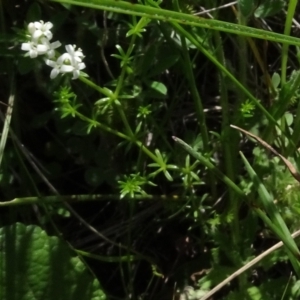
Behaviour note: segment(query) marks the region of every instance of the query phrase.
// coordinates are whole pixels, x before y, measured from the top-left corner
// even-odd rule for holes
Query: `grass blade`
[[[131,2],[108,0],[90,0],[89,2],[81,0],[52,0],[50,1],[81,6],[96,9],[144,17],[170,22],[175,22],[183,24],[225,32],[236,34],[249,37],[258,38],[270,41],[293,45],[300,45],[300,42],[298,38],[276,33],[236,24],[210,19],[200,18],[196,16],[179,12],[138,4],[134,4]]]

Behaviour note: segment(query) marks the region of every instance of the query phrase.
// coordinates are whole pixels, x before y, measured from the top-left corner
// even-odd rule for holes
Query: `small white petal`
[[[36,29],[32,36],[33,38],[33,39],[37,40],[39,38],[43,35],[42,31],[38,29],[37,31]]]
[[[46,31],[51,29],[53,26],[54,25],[50,22],[46,22],[44,25],[44,27]]]
[[[46,45],[39,44],[38,46],[37,44],[37,51],[39,55],[45,54],[49,49],[50,48]]]
[[[22,43],[21,48],[22,50],[27,51],[29,52],[24,55],[27,56],[29,55],[32,58],[34,58],[38,56],[37,46],[36,44],[32,42],[27,42],[29,43]]]
[[[81,58],[77,56],[74,56],[72,57],[75,63],[79,63],[82,62],[82,58]]]
[[[51,49],[55,49],[61,46],[61,43],[58,41],[54,41],[56,42],[51,43]]]
[[[47,51],[47,57],[50,58],[54,58],[55,56],[55,51],[51,49]]]
[[[63,64],[60,69],[60,72],[63,73],[68,73],[73,71],[74,69],[74,67],[70,65],[65,65]]]
[[[48,59],[44,62],[47,64],[47,65],[53,68],[55,68],[57,66],[56,62]]]
[[[78,65],[78,69],[81,70],[85,68],[87,66],[83,63],[79,63]]]
[[[28,24],[28,30],[31,35],[35,32],[36,28],[35,29],[34,22],[33,24],[32,22]]]
[[[80,71],[79,70],[75,70],[74,72],[73,70],[73,77],[72,78],[73,80],[78,78],[80,74]]]
[[[59,41],[55,41],[57,42],[54,42],[50,44],[48,43],[49,50],[48,48],[47,54],[48,58],[52,58],[55,57],[55,53],[56,53],[54,49],[55,49],[61,46],[61,43]],[[48,39],[47,41],[49,42]]]
[[[82,52],[82,50],[78,50],[74,52],[74,55],[77,56],[82,56],[83,57],[84,56]]]
[[[61,64],[62,64],[67,61],[70,62],[71,62],[72,58],[70,54],[69,53],[65,53],[61,55],[57,60],[58,63]]]
[[[34,25],[36,29],[40,29],[43,25],[44,22],[42,21],[38,22],[34,22]]]
[[[67,51],[72,57],[73,59],[77,61],[81,61],[82,60],[78,57],[84,57],[84,56],[81,49],[79,47],[76,51],[76,46],[70,45],[66,45],[65,47]]]
[[[29,51],[31,48],[31,47],[30,43],[22,43],[21,48],[21,49],[25,51]]]
[[[52,39],[53,35],[50,31],[46,31],[45,33],[44,31],[44,35],[50,40]]]
[[[38,56],[38,52],[35,50],[33,49],[29,51],[29,54],[31,58],[36,58]]]
[[[69,44],[70,45],[66,45],[65,48],[67,52],[71,55],[74,53],[74,47],[73,46]]]
[[[59,70],[54,68],[51,72],[50,74],[50,78],[53,79],[57,77],[59,73]]]

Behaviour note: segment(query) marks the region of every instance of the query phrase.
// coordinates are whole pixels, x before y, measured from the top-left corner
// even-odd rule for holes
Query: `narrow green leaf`
[[[193,15],[148,6],[137,4],[132,4],[132,2],[109,0],[90,0],[89,2],[81,0],[52,0],[50,1],[66,4],[70,4],[102,10],[144,17],[149,17],[147,18],[171,22],[175,22],[187,25],[195,26],[223,32],[227,32],[244,36],[252,37],[272,41],[294,45],[300,45],[300,39],[286,35],[276,33],[231,23],[210,19],[201,18]]]
[[[256,173],[244,155],[240,151],[240,154],[245,165],[247,171],[253,183],[257,190],[260,197],[259,198],[264,208],[273,224],[277,227],[277,234],[279,234],[279,237],[296,257],[300,257],[300,253],[297,246],[290,233],[273,200],[274,200],[271,194],[267,190],[263,183],[261,181]]]
[[[247,18],[248,17],[252,14],[254,10],[256,5],[256,1],[250,0],[238,0],[238,4],[239,10],[242,14],[243,16]]]

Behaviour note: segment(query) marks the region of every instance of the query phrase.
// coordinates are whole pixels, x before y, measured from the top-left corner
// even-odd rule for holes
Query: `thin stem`
[[[93,120],[89,118],[77,111],[76,110],[75,115],[78,117],[82,120],[87,122],[88,123],[92,123],[96,126],[106,131],[129,141],[131,141],[131,137],[130,137],[125,134],[121,132],[111,128],[106,125],[99,122],[100,121]]]
[[[225,76],[223,72],[219,72],[220,92],[220,98],[222,110],[222,136],[221,134],[223,148],[225,157],[225,164],[226,174],[234,183],[236,180],[236,174],[238,174],[239,166],[237,158],[238,144],[238,136],[235,132],[231,130],[230,125],[230,119],[231,113],[229,108],[227,88],[225,81]],[[240,236],[239,213],[240,203],[238,200],[237,194],[231,189],[229,189],[229,198],[231,211],[233,214],[233,219],[231,224],[232,228],[233,236],[233,241],[237,246],[240,242]],[[221,36],[220,36],[219,32],[215,32],[214,36],[216,44],[216,55],[219,62],[225,65],[225,59],[223,49]]]
[[[128,63],[130,56],[134,48],[135,44],[136,35],[132,35],[131,38],[129,46],[127,50],[126,55],[123,61],[123,64],[120,76],[118,78],[116,89],[114,93],[115,98],[117,99],[121,90],[122,89],[125,77],[127,71]]]
[[[131,137],[123,133],[113,129],[95,120],[93,120],[76,111],[75,114],[78,117],[82,120],[87,122],[88,123],[92,123],[96,126],[104,130],[126,140],[130,141],[130,142],[134,142],[142,151],[149,156],[152,160],[160,165],[160,161],[157,158],[142,142],[138,141],[137,140],[133,141]]]
[[[115,101],[117,98],[118,93],[113,93],[108,89],[103,88],[97,85],[85,77],[80,76],[79,79],[86,84],[100,93],[108,97],[111,101]],[[135,140],[134,135],[131,129],[123,110],[120,104],[117,104],[116,106],[124,125],[127,131],[130,135],[130,139],[128,136],[126,139],[131,140]],[[105,130],[109,132],[113,133],[121,137],[119,132],[116,131],[110,128],[105,125],[98,122],[100,127]],[[83,118],[87,118],[79,113],[78,113]]]
[[[221,64],[214,56],[201,45],[194,36],[184,29],[181,25],[173,23],[173,26],[177,28],[178,31],[191,41],[193,45],[194,45],[213,63],[233,82],[235,86],[243,92],[249,99],[250,100],[254,102],[255,104],[263,113],[272,124],[277,125],[277,123],[273,117],[268,111],[268,110],[263,107],[258,99],[253,96],[247,88],[228,71],[226,67]]]
[[[187,78],[194,103],[195,108],[200,129],[203,143],[203,149],[206,154],[210,152],[208,131],[206,124],[206,120],[203,107],[202,100],[198,91],[194,74],[192,68],[192,64],[187,48],[185,37],[181,35],[182,50],[183,60],[183,66],[185,70],[185,74]],[[215,177],[210,171],[209,176],[210,186],[213,199],[217,197],[217,194],[215,182]],[[176,24],[175,25],[176,28]]]
[[[290,0],[288,6],[287,14],[284,31],[284,35],[289,36],[290,36],[293,18],[298,1],[296,0]],[[282,51],[281,70],[281,87],[283,87],[286,81],[286,73],[287,69],[288,53],[289,45],[284,43],[282,47]]]
[[[117,84],[114,94],[114,99],[118,99],[118,97],[123,86],[128,66],[128,63],[132,52],[135,46],[136,34],[133,34],[131,37],[130,43],[128,48],[124,59],[123,60],[123,64],[120,76],[118,77]],[[117,103],[115,102],[117,110],[125,127],[133,142],[136,140],[135,136],[130,126],[121,104],[122,103]],[[139,22],[136,26],[140,26],[139,25],[143,18],[141,18]]]
[[[205,152],[208,153],[209,151],[209,140],[205,117],[204,110],[201,98],[197,88],[193,71],[191,66],[192,64],[188,53],[186,44],[185,37],[181,36],[182,47],[183,61],[183,66],[186,72],[185,73],[186,77],[187,77],[191,92],[193,98],[200,129],[202,138],[203,140],[203,147]],[[176,28],[176,24],[174,24],[175,26]]]
[[[239,35],[238,38],[238,43],[239,47],[238,51],[239,61],[239,80],[246,88],[247,84],[246,85],[247,78],[247,45],[245,37]],[[241,25],[246,26],[247,24],[247,19],[243,16],[241,12],[238,12],[238,23]],[[245,100],[245,94],[240,91],[239,92],[238,96],[239,98],[239,103],[243,103]]]
[[[113,95],[112,92],[107,89],[101,87],[97,85],[90,80],[85,77],[81,76],[80,75],[79,79],[86,84],[95,90],[104,95],[110,98],[111,99]]]
[[[106,200],[119,201],[120,199],[120,194],[115,195],[99,194],[84,194],[82,195],[58,195],[31,197],[16,198],[12,200],[1,202],[0,200],[0,207],[18,206],[22,205],[45,204],[54,204],[63,201],[71,203],[75,202],[96,201],[108,201]],[[135,199],[141,200],[154,201],[169,201],[173,202],[175,201],[182,202],[186,202],[191,198],[188,196],[181,196],[173,195],[169,196],[163,195],[135,195]],[[125,196],[121,199],[130,199],[130,196]],[[199,200],[202,198],[200,196]]]

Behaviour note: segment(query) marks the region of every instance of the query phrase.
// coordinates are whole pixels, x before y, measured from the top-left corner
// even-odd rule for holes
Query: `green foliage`
[[[238,2],[238,6],[240,11],[244,17],[248,17],[253,13],[257,6],[257,1],[243,0],[239,0]]]
[[[20,223],[15,224],[3,227],[0,230],[1,259],[2,263],[0,282],[0,296],[2,300],[15,299],[38,299],[51,300],[57,299],[104,300],[106,297],[97,281],[79,258],[74,256],[67,245],[62,241],[56,237],[49,237],[41,228],[32,225],[26,226]]]
[[[141,188],[143,185],[148,184],[155,186],[156,185],[144,178],[138,174],[130,174],[130,176],[125,176],[123,181],[118,181],[118,182],[120,186],[121,193],[120,197],[122,198],[126,196],[128,194],[132,199],[136,195],[147,195],[145,191]]]
[[[0,73],[3,78],[3,100],[14,94],[18,106],[13,111],[10,134],[7,139],[9,116],[5,120],[0,180],[3,200],[16,207],[2,213],[0,237],[4,265],[0,287],[0,299],[31,299],[34,292],[37,299],[105,299],[104,294],[96,276],[115,299],[173,299],[175,291],[170,291],[168,286],[178,286],[181,299],[189,300],[204,297],[217,285],[280,240],[284,243],[284,248],[273,252],[241,273],[216,295],[208,297],[222,299],[297,299],[299,295],[299,249],[289,234],[299,228],[300,203],[298,193],[299,185],[278,157],[273,157],[264,149],[239,136],[230,124],[237,125],[254,133],[275,148],[294,165],[300,166],[298,153],[300,117],[299,93],[300,79],[298,49],[288,48],[289,44],[299,47],[299,39],[290,32],[296,2],[289,1],[286,19],[283,12],[286,1],[258,1],[240,0],[234,9],[209,1],[105,1],[55,0],[14,6],[8,1],[0,7],[3,18],[0,41],[10,52],[1,49]],[[55,55],[42,52],[47,40],[39,48],[27,49],[29,45],[21,46],[28,57],[21,55],[20,44],[28,42],[29,27],[26,34],[22,27],[39,20],[53,23],[53,40],[58,39],[64,45],[78,45],[62,55],[55,47]],[[19,219],[30,224],[39,223],[58,235],[70,231],[65,237],[69,244],[81,248],[74,252],[85,257],[84,264],[59,238],[49,236],[37,226],[19,224]],[[49,78],[49,66],[58,73],[54,81]],[[22,204],[34,203],[33,209],[18,206]],[[85,263],[100,272],[90,273]],[[98,269],[94,259],[104,264]],[[68,205],[68,200],[82,203]]]
[[[249,118],[253,117],[253,113],[256,107],[254,103],[248,100],[245,101],[247,102],[242,103],[241,108],[241,113],[244,118]]]
[[[254,13],[255,17],[258,18],[266,18],[274,15],[278,13],[283,9],[285,5],[285,1],[283,0],[263,0],[256,9]]]

